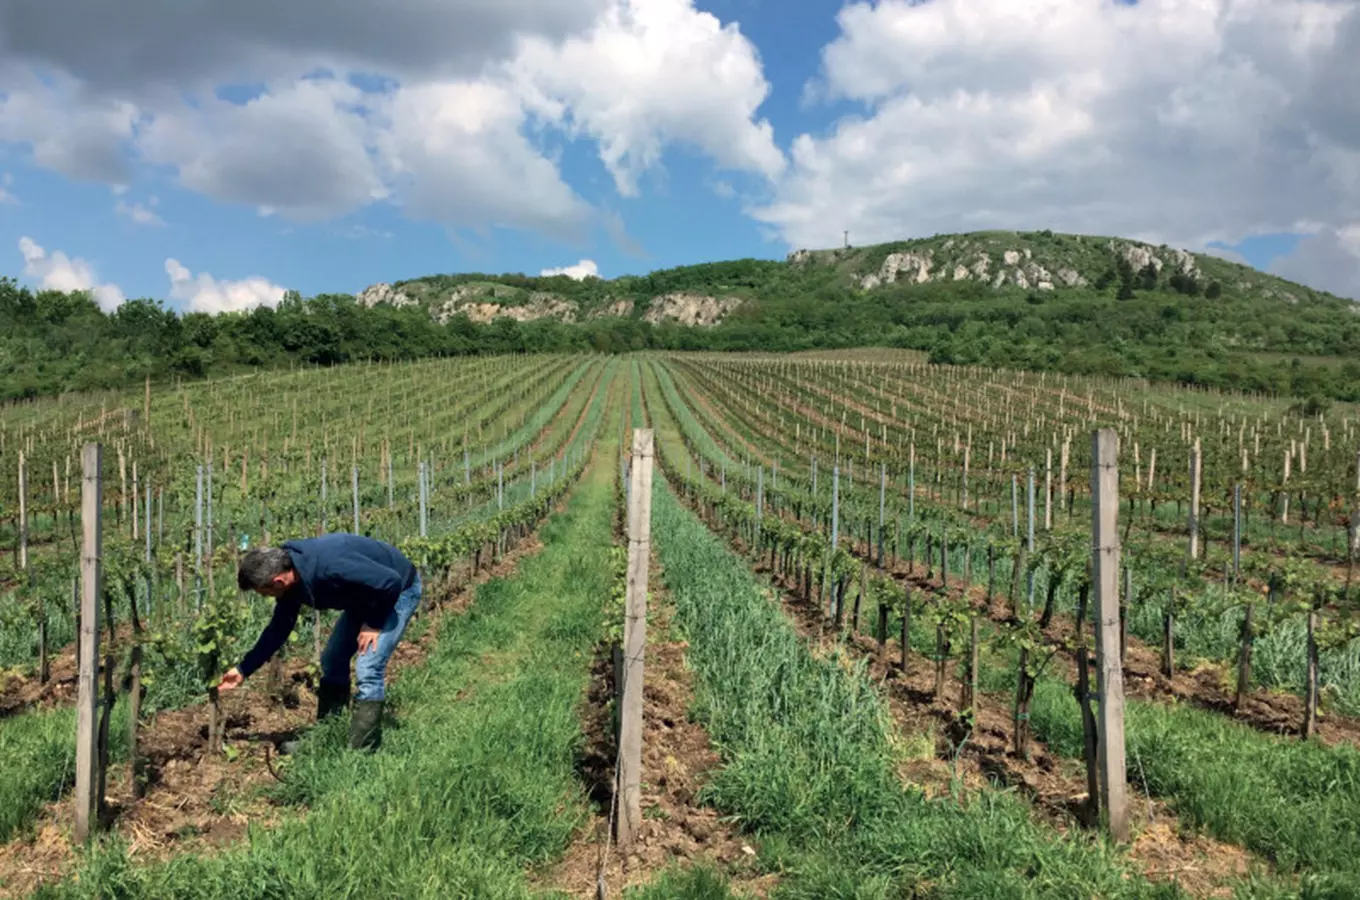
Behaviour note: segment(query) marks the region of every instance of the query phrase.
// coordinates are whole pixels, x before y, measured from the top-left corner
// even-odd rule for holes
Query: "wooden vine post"
[[[28,546],[27,485],[27,471],[25,453],[21,450],[18,455],[18,567],[22,573],[28,569]]]
[[[1191,457],[1191,494],[1188,526],[1189,534],[1189,547],[1188,554],[1190,560],[1197,560],[1199,556],[1200,507],[1202,476],[1202,457],[1200,439],[1196,438]]]
[[[621,848],[631,847],[642,826],[641,794],[641,758],[643,731],[643,697],[648,575],[650,547],[651,486],[653,459],[653,431],[649,429],[634,430],[628,497],[628,555],[624,633],[624,671],[620,734],[616,820],[616,841]]]
[[[1123,843],[1130,838],[1127,805],[1126,756],[1124,717],[1125,702],[1119,641],[1120,635],[1119,582],[1120,552],[1118,530],[1118,436],[1113,429],[1102,429],[1093,433],[1092,452],[1092,528],[1093,584],[1096,594],[1097,693],[1099,702],[1098,759],[1102,818],[1114,840]]]
[[[74,838],[80,844],[90,837],[98,777],[96,755],[97,664],[99,637],[99,605],[102,547],[102,446],[96,442],[84,445],[82,453],[82,531],[79,628],[75,810]]]

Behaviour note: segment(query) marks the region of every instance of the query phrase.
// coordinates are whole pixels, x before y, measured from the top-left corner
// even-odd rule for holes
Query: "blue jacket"
[[[294,587],[277,599],[272,617],[255,645],[236,668],[246,677],[256,671],[282,647],[295,627],[303,604],[319,609],[342,610],[373,629],[381,629],[403,591],[412,586],[417,578],[416,568],[401,552],[391,545],[365,536],[345,533],[333,533],[314,538],[286,542],[281,546],[290,556],[299,580]]]

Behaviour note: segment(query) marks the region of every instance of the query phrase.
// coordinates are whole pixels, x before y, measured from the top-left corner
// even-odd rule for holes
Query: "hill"
[[[1278,393],[1360,399],[1360,304],[1212,256],[1117,238],[994,231],[942,236],[864,247],[795,251],[783,262],[751,259],[691,266],[614,279],[442,274],[370,287],[357,296],[364,306],[393,304],[421,308],[442,323],[462,315],[483,324],[505,316],[519,323],[547,321],[599,325],[612,319],[649,326],[641,343],[635,330],[615,322],[611,345],[778,351],[882,344],[926,351],[934,361],[1156,378]]]
[[[666,349],[791,351],[860,346],[888,346],[923,351],[935,362],[1155,378],[1247,390],[1360,401],[1360,304],[1214,257],[1116,238],[1067,235],[1042,231],[947,235],[866,247],[795,251],[784,261],[748,259],[682,267],[611,279],[477,274],[434,275],[372,286],[354,295],[290,296],[279,308],[216,316],[178,315],[155,301],[130,301],[112,315],[102,314],[88,297],[32,292],[0,278],[0,396],[15,397],[115,385],[172,375],[196,376],[265,366],[487,352]]]

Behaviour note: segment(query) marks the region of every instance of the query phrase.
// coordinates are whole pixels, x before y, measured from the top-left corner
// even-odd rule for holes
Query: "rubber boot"
[[[318,686],[317,695],[317,718],[318,722],[343,711],[348,707],[351,694],[351,688],[349,684],[337,685],[323,683]],[[298,746],[298,740],[288,740],[280,744],[278,748],[281,755],[290,755],[295,752]]]
[[[344,710],[348,707],[351,695],[351,687],[349,683],[338,685],[327,684],[323,682],[318,687],[317,698],[318,702],[317,711],[317,720],[319,721]]]
[[[381,721],[385,700],[370,701],[356,701],[351,721],[350,745],[353,750],[375,750],[380,747],[382,738],[382,728]]]

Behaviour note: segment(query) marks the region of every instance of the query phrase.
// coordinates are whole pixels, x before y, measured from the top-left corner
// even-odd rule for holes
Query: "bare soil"
[[[0,671],[0,720],[31,709],[67,705],[75,702],[77,671],[75,642],[50,651],[50,681],[45,684],[41,683],[36,672]],[[566,441],[568,445],[574,440],[583,426],[588,412],[602,384],[602,378],[597,377],[591,388],[587,401],[576,416]],[[566,413],[564,408],[535,438],[527,450],[527,454],[538,452]],[[120,623],[117,628],[117,640],[130,640],[131,629],[126,623]],[[440,596],[442,592],[438,590],[427,590],[427,596]],[[97,677],[102,677],[102,660],[97,672]]]
[[[1124,670],[1126,695],[1161,702],[1185,702],[1226,715],[1241,723],[1267,733],[1299,737],[1304,717],[1302,697],[1258,687],[1245,696],[1241,710],[1233,710],[1237,668],[1231,663],[1204,664],[1193,670],[1178,669],[1170,680],[1160,673],[1161,651],[1128,634]],[[957,575],[951,575],[949,591],[956,596],[966,592],[976,608],[994,621],[1003,621],[1011,615],[1004,595],[986,598],[985,571],[974,573],[974,583],[970,584]],[[1360,719],[1332,712],[1318,718],[1318,738],[1327,744],[1349,743],[1360,747]],[[885,560],[885,571],[899,581],[921,590],[938,591],[941,584],[938,574],[927,579],[925,562],[913,566],[904,561]],[[1073,634],[1074,626],[1070,615],[1056,614],[1047,635],[1058,641]],[[1059,654],[1052,662],[1069,682],[1076,680],[1076,663],[1070,655]],[[870,548],[860,542],[852,547],[856,556],[865,561],[873,558]],[[998,588],[1010,575],[998,568]]]
[[[602,877],[611,897],[621,896],[624,889],[647,883],[666,868],[702,863],[726,873],[736,888],[753,897],[766,897],[778,877],[758,873],[756,852],[731,825],[722,821],[716,811],[695,801],[707,774],[722,764],[703,727],[688,719],[693,697],[692,676],[685,663],[686,643],[678,639],[670,625],[675,610],[663,585],[658,563],[652,559],[644,692],[644,731],[641,781],[644,824],[632,848],[622,852],[612,844],[609,813],[613,805],[617,746],[612,703],[616,690],[612,647],[600,644],[581,714],[587,738],[579,769],[594,810],[591,821],[557,864],[541,875],[541,884],[584,899],[597,897],[597,881]]]
[[[277,746],[306,730],[315,721],[315,701],[308,660],[292,658],[285,663],[282,690],[271,697],[264,672],[245,686],[223,696],[226,754],[208,754],[208,713],[205,703],[156,714],[139,732],[139,747],[146,762],[147,784],[142,799],[132,797],[129,766],[125,763],[110,769],[102,826],[127,840],[132,857],[150,861],[185,852],[206,853],[230,846],[245,836],[248,825],[267,828],[299,810],[272,802],[265,789],[276,780]],[[79,859],[70,837],[71,803],[65,800],[49,805],[29,834],[0,846],[0,898],[26,896],[41,883],[65,876]],[[437,622],[445,616],[462,614],[474,600],[476,588],[488,580],[510,574],[525,557],[542,549],[535,530],[498,561],[473,573],[468,565],[430,581],[426,596],[434,601],[418,613],[418,618],[428,617],[431,625],[404,639],[397,647],[388,669],[389,685],[398,682],[405,668],[421,664],[438,634]]]
[[[900,667],[901,642],[891,636],[880,650],[877,639],[867,633],[874,626],[864,621],[857,630],[848,611],[842,643],[833,622],[824,616],[819,599],[804,599],[793,579],[770,571],[767,558],[752,563],[756,572],[770,578],[780,589],[785,612],[818,653],[846,652],[867,662],[869,675],[877,681],[898,729],[905,737],[927,737],[931,752],[901,763],[902,779],[922,788],[929,796],[967,796],[992,784],[1012,788],[1027,798],[1035,816],[1062,833],[1089,827],[1087,782],[1083,763],[1052,754],[1041,740],[1032,737],[1029,759],[1015,755],[1011,699],[981,693],[975,702],[972,728],[961,716],[963,686],[951,665],[943,696],[936,696],[934,662],[912,653],[905,674]],[[1130,862],[1151,879],[1174,881],[1194,897],[1232,897],[1231,882],[1253,871],[1270,871],[1267,863],[1242,848],[1193,832],[1165,804],[1131,788],[1131,823],[1136,837],[1127,852]],[[732,541],[738,551],[749,556],[746,546],[740,540]]]
[[[1029,760],[1013,753],[1014,731],[1010,698],[982,694],[975,700],[972,730],[961,716],[963,686],[951,669],[943,696],[936,696],[933,661],[910,655],[905,675],[900,668],[900,641],[890,638],[880,654],[875,637],[851,631],[844,646],[857,658],[867,660],[871,676],[880,683],[896,724],[904,734],[933,736],[933,755],[903,764],[902,776],[935,797],[957,791],[956,779],[968,794],[993,783],[1013,788],[1028,799],[1036,815],[1062,833],[1088,826],[1086,775],[1082,763],[1052,754],[1041,740],[1033,739]],[[1130,814],[1136,838],[1128,851],[1130,861],[1152,879],[1174,880],[1194,897],[1232,897],[1231,881],[1266,865],[1241,848],[1190,832],[1165,804],[1133,791]],[[781,578],[784,605],[801,633],[827,650],[838,644],[833,624],[825,622],[816,602],[809,604],[788,589],[793,586]]]

